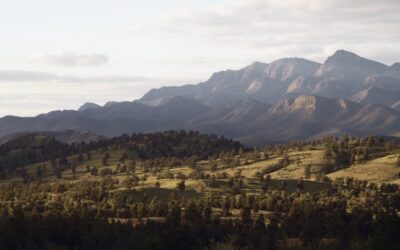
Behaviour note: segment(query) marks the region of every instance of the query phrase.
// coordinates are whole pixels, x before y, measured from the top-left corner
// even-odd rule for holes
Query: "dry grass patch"
[[[394,182],[400,183],[399,176],[400,168],[395,166],[396,156],[394,154],[378,158],[365,163],[352,165],[350,168],[345,169],[329,174],[328,176],[333,179],[343,177],[352,177],[361,180],[378,183],[389,182]]]

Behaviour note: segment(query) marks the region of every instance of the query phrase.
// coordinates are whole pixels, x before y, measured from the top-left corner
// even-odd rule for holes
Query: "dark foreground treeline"
[[[283,191],[271,190],[255,195],[245,194],[215,193],[200,197],[181,196],[186,192],[178,192],[179,196],[171,195],[167,201],[151,201],[143,198],[142,203],[113,191],[105,180],[98,183],[102,191],[100,196],[96,187],[76,193],[73,185],[61,195],[52,192],[46,194],[46,188],[49,184],[14,185],[2,186],[0,209],[0,249],[364,249],[399,249],[400,241],[400,190],[398,186],[388,184],[379,186],[349,179],[332,182],[333,189],[313,194],[297,192],[289,194]],[[163,220],[152,221],[158,218]]]
[[[264,225],[262,215],[253,220],[246,220],[246,212],[242,213],[243,221],[229,222],[222,223],[218,218],[211,219],[204,216],[189,220],[180,218],[180,209],[176,209],[169,214],[165,223],[148,222],[134,226],[127,223],[110,222],[104,219],[97,219],[75,214],[64,216],[57,214],[49,214],[45,216],[17,216],[2,218],[0,222],[0,249],[205,249],[337,249],[398,249],[400,242],[400,221],[397,214],[390,212],[381,212],[374,220],[367,212],[359,211],[350,215],[344,211],[328,212],[315,209],[306,214],[300,213],[285,220],[281,229],[277,223],[277,218],[272,217],[268,226]],[[294,245],[284,239],[284,234],[291,234],[299,236],[301,240]]]

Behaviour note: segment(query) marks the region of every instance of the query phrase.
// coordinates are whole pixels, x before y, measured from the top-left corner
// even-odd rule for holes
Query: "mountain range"
[[[224,135],[248,144],[255,145],[271,142],[317,138],[322,136],[348,134],[358,136],[370,134],[393,136],[400,136],[400,64],[396,63],[390,66],[361,57],[351,52],[338,50],[322,64],[301,58],[288,58],[280,59],[268,64],[257,62],[238,70],[228,70],[215,73],[206,81],[195,85],[171,86],[151,90],[138,100],[126,102],[110,102],[102,106],[92,103],[86,103],[77,110],[54,111],[34,117],[23,117],[7,116],[0,119],[0,136],[28,131],[61,131],[66,130],[89,131],[96,134],[109,137],[131,132],[150,132],[173,129],[192,129]]]

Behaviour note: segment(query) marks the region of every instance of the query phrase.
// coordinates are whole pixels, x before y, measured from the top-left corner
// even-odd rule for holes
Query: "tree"
[[[90,171],[92,176],[97,176],[98,174],[98,169],[95,165]]]
[[[240,216],[242,224],[247,226],[251,225],[252,221],[251,216],[251,209],[249,207],[245,207],[241,209]]]
[[[284,179],[281,184],[281,190],[285,190],[287,185],[287,183]]]
[[[77,178],[76,177],[76,167],[77,167],[74,163],[71,167],[72,175],[73,175],[73,179]]]
[[[262,181],[262,186],[261,187],[264,192],[267,192],[269,187],[269,182],[265,180]]]
[[[257,171],[255,175],[255,177],[257,177],[261,183],[264,179],[264,176],[260,173],[262,172]]]
[[[304,188],[304,181],[301,179],[300,178],[297,182],[297,187],[299,190],[303,190]]]
[[[286,152],[283,156],[283,167],[287,167],[290,163],[290,159],[288,154]]]
[[[129,163],[127,171],[127,174],[135,174],[136,170],[136,159],[134,158],[133,157]]]
[[[200,222],[201,218],[201,213],[194,202],[188,202],[190,203],[185,206],[184,214],[183,218],[186,223],[196,224]]]
[[[66,156],[65,155],[61,157],[58,162],[58,166],[64,166],[68,165],[68,160]]]
[[[215,162],[213,162],[211,166],[211,171],[214,172],[217,170],[217,163]]]
[[[131,177],[126,177],[123,181],[122,183],[123,185],[124,186],[128,189],[132,189],[132,188],[134,184],[134,179]]]
[[[39,178],[41,178],[43,174],[43,170],[41,166],[38,166],[36,170],[36,176]]]
[[[185,185],[185,180],[181,180],[181,181],[177,183],[177,189],[180,191],[185,191],[186,186]]]
[[[62,177],[62,169],[61,168],[57,168],[56,170],[55,168],[55,174],[58,179],[61,179]]]
[[[253,229],[260,230],[265,230],[265,225],[264,216],[260,213],[257,218],[257,219],[254,220],[253,225]]]
[[[309,164],[307,165],[306,165],[304,169],[304,173],[305,179],[310,179],[311,177],[311,165]]]
[[[274,215],[269,218],[270,222],[267,227],[267,240],[266,249],[277,249],[277,243],[279,240],[280,239],[278,221],[277,216],[276,214],[272,214]]]
[[[104,168],[100,170],[100,175],[104,177],[104,176],[109,175],[111,175],[113,173],[111,168]]]
[[[229,177],[228,183],[228,187],[232,188],[234,185],[235,184],[234,179],[232,176],[230,179]]]
[[[127,172],[127,167],[124,163],[121,167],[120,165],[119,173],[123,173]]]
[[[102,159],[102,162],[103,166],[108,166],[108,161],[110,157],[110,155],[107,151],[107,153],[105,153]]]
[[[225,199],[224,203],[223,204],[223,213],[222,213],[225,217],[230,215],[231,203],[229,199]]]
[[[181,221],[181,209],[179,205],[177,204],[175,204],[171,209],[167,215],[166,219],[166,223],[171,225],[172,226],[179,226]]]
[[[128,154],[125,152],[124,152],[119,159],[120,162],[123,163],[124,163],[127,158],[128,158]]]
[[[82,154],[80,153],[78,156],[78,161],[81,162],[85,159],[84,158]]]

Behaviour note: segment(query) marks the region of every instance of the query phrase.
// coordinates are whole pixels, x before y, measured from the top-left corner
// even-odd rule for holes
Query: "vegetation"
[[[170,131],[162,133],[126,135],[98,142],[66,145],[45,137],[24,136],[1,146],[0,229],[0,249],[243,249],[395,249],[400,243],[400,198],[398,157],[400,146],[394,141],[379,137],[355,138],[326,138],[322,140],[290,143],[283,145],[267,145],[263,150],[245,147],[239,143],[212,135],[202,135],[196,132]],[[367,168],[374,169],[375,177],[359,175],[352,177],[354,170]],[[392,169],[391,176],[380,177],[379,168]],[[15,154],[16,149],[21,160]]]

